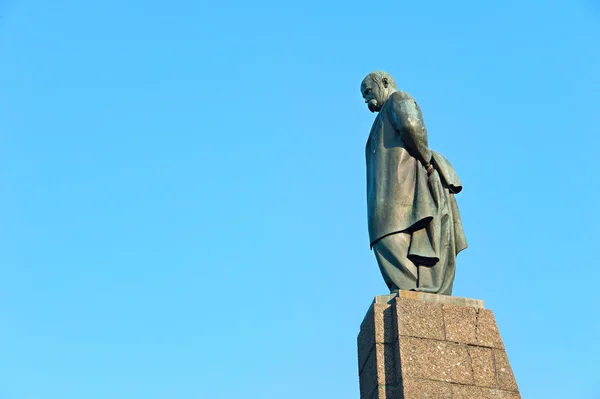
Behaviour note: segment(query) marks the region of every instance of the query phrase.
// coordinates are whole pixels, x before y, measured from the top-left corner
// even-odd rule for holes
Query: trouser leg
[[[430,293],[451,295],[451,284],[453,277],[454,269],[448,270],[447,267],[447,262],[448,258],[446,255],[447,250],[441,253],[440,260],[433,266],[418,265],[418,291]],[[450,279],[450,285],[446,284]]]
[[[407,257],[410,243],[410,235],[406,233],[400,232],[383,237],[373,245],[373,251],[384,280],[390,291],[399,290],[417,290],[417,285],[418,273],[417,266]]]
[[[437,252],[439,259],[435,265],[426,266],[424,265],[418,265],[418,291],[446,295],[451,295],[455,274],[456,258],[453,231],[451,231],[452,221],[449,217],[442,217],[439,226],[439,231],[434,231],[432,235],[439,238],[437,245]]]
[[[455,273],[455,256],[449,247],[445,247],[444,251],[440,251],[440,259],[436,265],[432,266],[418,266],[418,291],[433,293],[444,295],[451,295]]]

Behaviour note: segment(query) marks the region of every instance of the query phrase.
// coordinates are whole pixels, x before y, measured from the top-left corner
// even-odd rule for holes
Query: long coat
[[[427,133],[420,108],[414,99],[406,92],[394,92],[385,103],[378,114],[371,130],[366,146],[368,227],[371,247],[379,239],[387,235],[399,232],[407,232],[411,234],[411,242],[408,257],[417,264],[431,266],[435,265],[440,259],[442,252],[447,246],[454,257],[467,246],[458,208],[454,195],[462,189],[459,179],[450,163],[440,154],[433,152],[428,148]],[[428,175],[425,164],[430,163],[434,166],[434,172]]]

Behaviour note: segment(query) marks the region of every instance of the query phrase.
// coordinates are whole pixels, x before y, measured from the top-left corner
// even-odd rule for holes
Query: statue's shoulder
[[[411,117],[411,116],[418,120],[422,119],[422,116],[420,108],[415,99],[409,93],[402,91],[398,91],[393,93],[390,97],[392,105],[389,109],[393,113],[399,115],[400,118]]]
[[[391,112],[406,112],[415,108],[419,109],[417,103],[416,105],[416,101],[409,93],[402,91],[396,91],[390,96],[391,104],[390,110],[394,110]]]
[[[391,97],[395,102],[397,101],[410,100],[414,100],[414,98],[408,93],[404,91],[397,91],[393,93]]]

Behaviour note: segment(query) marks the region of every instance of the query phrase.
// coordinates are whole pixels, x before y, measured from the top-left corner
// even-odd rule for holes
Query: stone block
[[[358,336],[358,366],[359,374],[363,367],[367,358],[371,352],[376,343],[391,343],[396,341],[396,335],[394,325],[394,320],[393,307],[388,304],[373,303],[369,309],[361,325],[360,332]]]
[[[400,381],[401,374],[396,365],[398,363],[397,358],[399,357],[397,344],[377,344],[376,345],[376,352],[378,368],[378,385],[397,385]]]
[[[496,375],[498,383],[498,387],[503,390],[518,392],[518,387],[514,376],[507,356],[504,350],[494,349],[494,356],[496,372]]]
[[[476,328],[477,311],[475,308],[460,306],[449,304],[443,304],[443,315],[445,331],[445,339],[449,341],[468,344],[477,345]]]
[[[391,303],[394,298],[397,297],[397,294],[387,294],[389,295],[384,295],[376,296],[374,300],[374,303],[387,304]]]
[[[404,396],[402,399],[452,399],[452,384],[444,382],[411,378],[403,378]]]
[[[469,346],[468,349],[471,360],[475,385],[483,387],[494,388],[498,387],[496,375],[496,371],[494,365],[494,356],[492,349],[488,348]]]
[[[393,343],[385,344],[376,342],[375,346],[367,360],[363,369],[359,375],[361,388],[361,397],[370,397],[376,387],[385,385],[396,386],[399,384],[401,375],[400,371],[397,367],[398,359],[397,344]]]
[[[463,384],[474,384],[472,368],[467,346],[458,344],[440,341],[401,336],[399,339],[400,357],[400,366],[403,378],[415,378],[428,379],[445,382],[451,382]]]
[[[500,336],[492,310],[483,309],[479,309],[477,317],[477,343],[479,346],[483,346],[495,348],[504,349],[504,346]]]
[[[473,386],[455,385],[453,388],[453,399],[500,399],[498,390],[494,389]]]
[[[479,387],[464,385],[454,385],[452,395],[453,393],[452,399],[521,399],[520,395],[515,392],[511,392],[495,389]]]
[[[519,392],[503,391],[498,391],[499,393],[499,399],[521,399],[521,396]]]
[[[424,302],[410,299],[396,298],[396,315],[398,335],[403,336],[408,336],[444,340],[444,331],[442,305],[437,303]]]
[[[376,303],[372,305],[374,309],[375,335],[375,343],[390,343],[395,341],[397,337],[397,334],[394,327],[394,310],[392,305],[388,304],[378,304]]]
[[[370,398],[372,394],[378,386],[377,360],[376,351],[377,350],[373,349],[370,355],[367,359],[364,366],[359,374],[360,396],[361,399]]]
[[[375,334],[374,311],[373,306],[371,306],[361,324],[360,330],[357,338],[358,356],[358,370],[360,374],[368,358],[373,350],[375,343]]]

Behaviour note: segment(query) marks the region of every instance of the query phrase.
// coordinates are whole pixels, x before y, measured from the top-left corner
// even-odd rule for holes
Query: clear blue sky
[[[600,126],[600,6],[597,0],[415,1],[251,1],[139,1],[11,0],[0,6],[0,399],[358,398],[356,341],[359,325],[374,295],[387,293],[368,244],[366,224],[364,146],[373,118],[358,93],[361,79],[373,69],[385,69],[420,102],[430,134],[430,146],[451,160],[465,186],[458,199],[470,247],[459,256],[455,295],[481,299],[494,311],[524,399],[600,399],[599,357],[600,201],[598,154]]]

